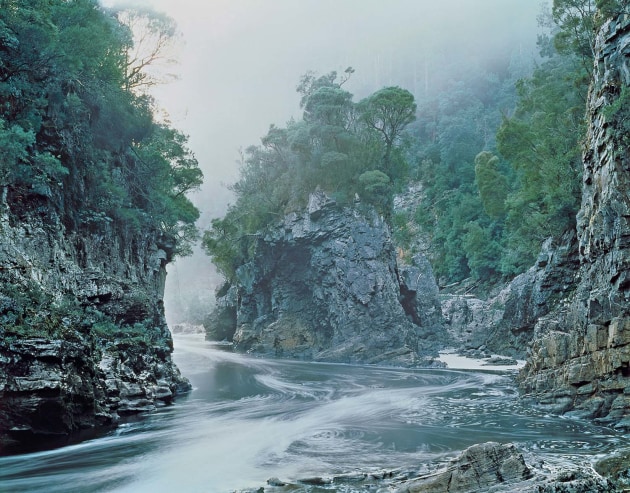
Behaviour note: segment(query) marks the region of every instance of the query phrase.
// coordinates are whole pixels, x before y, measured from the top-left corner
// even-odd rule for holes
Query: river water
[[[289,480],[307,477],[384,469],[421,470],[423,465],[441,463],[472,444],[488,441],[511,442],[551,464],[586,463],[619,447],[625,437],[609,429],[578,420],[545,415],[542,411],[522,405],[509,375],[494,372],[426,369],[414,370],[262,359],[233,353],[202,340],[201,336],[180,336],[175,339],[175,361],[194,386],[192,393],[140,420],[126,424],[102,437],[51,451],[0,458],[0,492],[18,492],[220,493],[264,485],[271,476]]]

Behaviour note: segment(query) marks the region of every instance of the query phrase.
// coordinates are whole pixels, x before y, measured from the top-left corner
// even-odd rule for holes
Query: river
[[[323,475],[398,468],[422,469],[422,465],[441,463],[472,444],[488,441],[509,442],[554,464],[588,462],[617,448],[624,438],[620,433],[579,420],[546,415],[540,410],[523,405],[509,375],[498,372],[424,369],[414,370],[263,359],[234,353],[202,340],[201,336],[180,336],[175,339],[175,361],[194,386],[192,393],[138,421],[127,423],[105,436],[54,450],[0,458],[0,492],[86,493],[91,492],[142,493],[219,493],[264,485],[271,476],[286,480]]]

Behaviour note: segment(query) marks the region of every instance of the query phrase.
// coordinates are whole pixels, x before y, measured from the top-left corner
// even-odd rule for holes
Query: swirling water
[[[262,359],[231,353],[202,340],[200,336],[181,336],[176,339],[175,361],[193,384],[194,390],[171,406],[160,409],[141,420],[128,423],[102,437],[50,451],[0,458],[0,492],[28,492],[65,493],[110,492],[129,493],[192,492],[219,493],[263,485],[273,475],[284,480],[382,468],[416,468],[421,464],[437,464],[469,446],[484,441],[510,442],[555,464],[586,462],[614,450],[625,437],[609,429],[578,420],[552,416],[522,404],[509,375],[488,372],[424,369],[414,370]]]

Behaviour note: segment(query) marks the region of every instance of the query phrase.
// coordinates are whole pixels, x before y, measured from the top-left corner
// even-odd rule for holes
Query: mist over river
[[[509,375],[495,372],[427,369],[414,370],[262,359],[233,353],[195,336],[177,336],[174,359],[195,389],[169,407],[163,408],[143,419],[126,424],[102,437],[59,449],[0,459],[0,492],[106,492],[153,493],[196,492],[219,493],[264,485],[270,477],[292,480],[307,477],[383,469],[418,470],[446,461],[471,444],[488,441],[511,442],[524,451],[552,465],[589,463],[597,457],[613,451],[626,440],[621,433],[580,420],[545,415],[542,411],[523,405]],[[345,488],[337,491],[361,491]]]

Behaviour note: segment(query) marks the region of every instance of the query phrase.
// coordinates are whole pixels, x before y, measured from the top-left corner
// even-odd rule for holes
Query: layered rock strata
[[[63,444],[77,432],[115,425],[121,416],[151,410],[157,406],[171,401],[177,393],[187,390],[189,385],[171,361],[172,341],[164,318],[162,298],[165,278],[165,266],[170,256],[167,244],[160,246],[160,233],[147,231],[124,235],[112,227],[103,227],[97,232],[69,232],[52,206],[43,200],[36,206],[10,208],[5,201],[0,207],[0,454],[47,445]]]
[[[539,319],[547,314],[574,289],[579,262],[575,232],[568,232],[558,240],[548,239],[543,245],[535,265],[515,278],[496,295],[484,300],[468,295],[442,294],[442,309],[447,329],[457,348],[474,351],[482,348],[489,352],[525,359],[528,348],[534,336],[534,327]]]
[[[628,91],[630,84],[630,21],[622,17],[604,23],[597,36],[594,75],[587,108],[588,133],[585,145],[582,204],[577,220],[577,238],[579,250],[580,267],[575,288],[556,309],[538,321],[535,328],[535,338],[528,363],[519,379],[524,391],[555,411],[572,413],[630,429],[630,202],[627,197],[630,186],[630,161],[627,119],[630,114]]]
[[[224,290],[225,296],[218,301],[218,309],[210,319],[214,332],[222,336],[229,333],[229,327],[234,320],[233,339],[236,349],[282,357],[314,359],[318,360],[412,365],[424,362],[424,357],[434,353],[442,337],[437,289],[429,265],[419,259],[404,272],[405,293],[401,292],[395,252],[387,225],[373,210],[359,206],[342,208],[322,192],[311,195],[307,211],[287,215],[280,225],[270,230],[258,241],[256,259],[238,269],[236,286]]]

